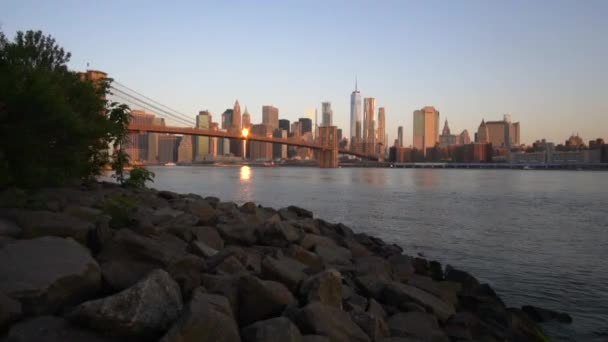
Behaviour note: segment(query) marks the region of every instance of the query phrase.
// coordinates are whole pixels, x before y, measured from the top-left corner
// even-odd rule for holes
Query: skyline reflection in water
[[[608,201],[607,172],[493,170],[388,169],[356,168],[328,169],[285,167],[244,167],[149,167],[157,174],[152,187],[184,193],[192,192],[204,196],[217,196],[223,201],[234,201],[240,204],[249,201],[276,208],[295,205],[311,210],[315,216],[333,222],[342,222],[358,232],[365,232],[402,246],[408,254],[415,255],[420,251],[428,258],[469,271],[481,281],[492,285],[509,306],[534,305],[570,313],[575,322],[551,330],[553,341],[600,341],[608,320],[608,263],[600,262],[608,244],[608,222],[605,206]]]

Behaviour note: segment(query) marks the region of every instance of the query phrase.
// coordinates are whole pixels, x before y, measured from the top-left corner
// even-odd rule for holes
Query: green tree
[[[17,32],[14,41],[10,41],[0,32],[0,187],[11,185],[26,187],[35,187],[64,184],[68,182],[96,176],[109,161],[109,145],[113,145],[113,168],[120,183],[125,181],[123,170],[129,164],[128,156],[121,147],[128,142],[127,126],[130,118],[129,108],[125,105],[107,101],[106,96],[110,91],[111,78],[93,82],[86,79],[79,74],[68,70],[67,65],[71,55],[58,45],[55,40],[39,31]]]

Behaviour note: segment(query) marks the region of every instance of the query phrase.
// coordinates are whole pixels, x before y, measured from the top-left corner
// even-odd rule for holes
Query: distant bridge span
[[[236,133],[215,130],[185,127],[165,126],[130,123],[127,129],[131,132],[146,132],[159,133],[176,134],[196,136],[202,136],[223,138],[261,142],[281,144],[292,146],[308,148],[320,151],[331,151],[335,149],[330,146],[307,142],[296,138],[281,138],[261,136],[249,133],[247,137],[243,136],[240,132]],[[337,149],[337,153],[351,155],[362,158],[372,159],[377,157],[342,149]]]

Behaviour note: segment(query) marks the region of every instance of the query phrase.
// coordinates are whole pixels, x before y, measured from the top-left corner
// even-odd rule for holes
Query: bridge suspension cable
[[[133,93],[143,98],[164,108],[170,112],[174,113],[174,114],[190,120],[189,116],[176,110],[161,103],[135,90],[117,81],[114,81],[113,84],[117,85],[120,87],[124,88]]]
[[[119,99],[127,104],[131,105],[131,107],[138,107],[149,111],[158,114],[159,116],[174,120],[180,124],[190,126],[194,126],[194,121],[186,119],[168,112],[157,106],[146,101],[140,99],[134,96],[124,92],[118,89],[112,88],[113,91],[112,96]]]
[[[131,104],[135,107],[143,107],[143,109],[149,110],[159,115],[159,116],[174,120],[181,124],[189,126],[194,126],[195,121],[184,114],[179,112],[132,89],[115,81],[110,87],[112,91],[112,96],[116,97],[123,101],[127,102],[127,104]],[[113,85],[115,84],[127,90],[123,90]]]

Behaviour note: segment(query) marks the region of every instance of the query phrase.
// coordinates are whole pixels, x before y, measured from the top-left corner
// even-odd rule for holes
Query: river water
[[[474,170],[352,168],[330,169],[283,167],[176,167],[150,167],[156,174],[154,188],[218,197],[223,200],[241,203],[251,201],[276,208],[293,204],[312,210],[316,216],[332,222],[342,222],[359,232],[369,233],[400,245],[411,255],[422,253],[425,257],[469,271],[481,281],[491,284],[509,306],[534,305],[570,313],[574,320],[572,325],[551,324],[545,327],[555,341],[608,341],[608,191],[608,172],[566,171]]]

